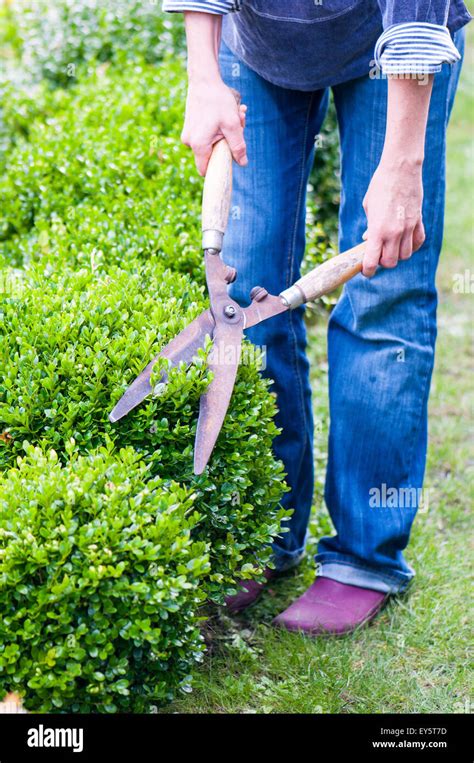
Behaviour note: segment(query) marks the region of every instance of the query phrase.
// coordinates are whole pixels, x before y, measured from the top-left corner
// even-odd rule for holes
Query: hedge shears
[[[237,277],[236,270],[224,263],[221,254],[230,207],[232,184],[232,154],[225,139],[221,139],[213,148],[205,178],[202,203],[202,247],[204,251],[206,280],[210,299],[210,308],[204,311],[163,348],[161,352],[150,362],[128,388],[109,415],[110,422],[118,421],[153,393],[155,386],[151,384],[152,369],[159,358],[168,359],[168,368],[183,363],[189,365],[200,349],[211,339],[212,369],[215,375],[201,397],[194,449],[194,474],[201,474],[208,463],[228,409],[240,360],[243,332],[256,324],[327,294],[361,271],[365,243],[361,244],[324,262],[276,296],[268,293],[263,287],[256,286],[250,291],[251,305],[242,307],[228,295],[228,287]],[[160,389],[167,379],[166,370],[159,379]]]

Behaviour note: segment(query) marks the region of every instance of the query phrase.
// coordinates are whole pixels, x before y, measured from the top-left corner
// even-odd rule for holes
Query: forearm
[[[369,277],[375,273],[378,264],[393,268],[399,260],[408,259],[423,243],[425,236],[422,218],[422,202],[423,198],[422,171],[428,114],[432,87],[432,75],[423,85],[415,78],[389,78],[386,130],[385,141],[379,166],[373,176],[364,200],[364,208],[367,216],[368,228],[365,236],[367,243],[362,272]]]
[[[183,142],[192,148],[195,156],[197,168],[201,175],[205,174],[213,145],[222,138],[226,139],[235,161],[241,165],[247,164],[245,141],[243,135],[246,107],[237,103],[234,92],[225,84],[220,74],[219,61],[219,52],[222,22],[222,16],[218,14],[186,11],[185,18],[188,58],[188,88],[185,121],[181,137]]]
[[[415,168],[421,166],[424,158],[424,148],[429,107],[433,83],[433,74],[423,84],[417,78],[388,78],[388,98],[386,132],[382,158],[382,162],[387,165],[400,168],[405,166]]]
[[[184,13],[186,34],[188,58],[187,68],[189,81],[193,83],[210,83],[220,80],[220,75],[218,61],[218,53],[220,44],[222,21],[222,16],[213,14],[189,11]]]

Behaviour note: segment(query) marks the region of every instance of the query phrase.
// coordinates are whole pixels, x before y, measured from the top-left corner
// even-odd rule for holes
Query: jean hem
[[[275,544],[272,545],[273,553],[273,563],[277,572],[283,572],[296,568],[305,556],[305,550],[304,548],[291,551],[283,550]]]
[[[403,592],[408,586],[415,575],[414,570],[410,573],[402,573],[396,574],[384,572],[359,563],[355,560],[346,558],[342,559],[334,555],[318,554],[315,558],[318,568],[318,575],[345,584],[378,591],[389,594],[395,594]]]

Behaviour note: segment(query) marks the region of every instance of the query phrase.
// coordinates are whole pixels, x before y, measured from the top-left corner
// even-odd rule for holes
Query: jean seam
[[[306,116],[301,153],[301,167],[293,230],[291,238],[287,261],[287,274],[286,289],[290,286],[293,279],[295,247],[299,215],[303,194],[306,157],[306,147],[311,110],[314,98],[314,93],[311,93],[309,100]],[[298,382],[300,406],[304,423],[305,431],[307,433],[308,425],[305,411],[304,402],[303,385],[297,359],[297,341],[293,321],[292,313],[291,309],[288,313],[289,326],[292,339],[293,351],[293,365]]]

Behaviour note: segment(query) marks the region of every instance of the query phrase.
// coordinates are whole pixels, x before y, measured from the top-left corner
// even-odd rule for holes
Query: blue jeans
[[[325,500],[337,534],[320,539],[316,559],[321,575],[345,583],[392,593],[403,590],[415,573],[403,557],[423,486],[427,441],[427,404],[434,359],[437,296],[435,274],[442,242],[445,181],[446,129],[460,71],[459,63],[435,75],[428,125],[423,173],[424,185],[423,216],[427,239],[420,250],[393,270],[380,269],[371,281],[359,275],[347,284],[331,316],[328,333],[330,427]],[[305,207],[306,187],[314,156],[315,137],[320,131],[327,107],[328,91],[322,90],[310,93],[280,88],[264,80],[222,46],[220,62],[224,80],[242,94],[242,102],[248,105],[246,136],[250,164],[245,168],[234,167],[234,183],[230,221],[224,243],[223,259],[238,270],[238,278],[231,288],[232,296],[243,305],[249,304],[249,289],[258,284],[276,295],[298,279],[305,245]],[[266,375],[273,379],[279,410],[276,421],[282,432],[274,442],[275,455],[283,461],[290,489],[282,504],[294,510],[286,532],[274,544],[276,569],[285,570],[299,563],[304,551],[313,494],[313,424],[303,307],[281,315],[250,329],[246,335],[257,345],[266,346]],[[381,155],[385,132],[387,80],[364,77],[333,87],[341,141],[342,192],[339,224],[340,252],[360,242],[367,223],[361,203]],[[459,32],[454,40],[462,53],[463,33]]]

